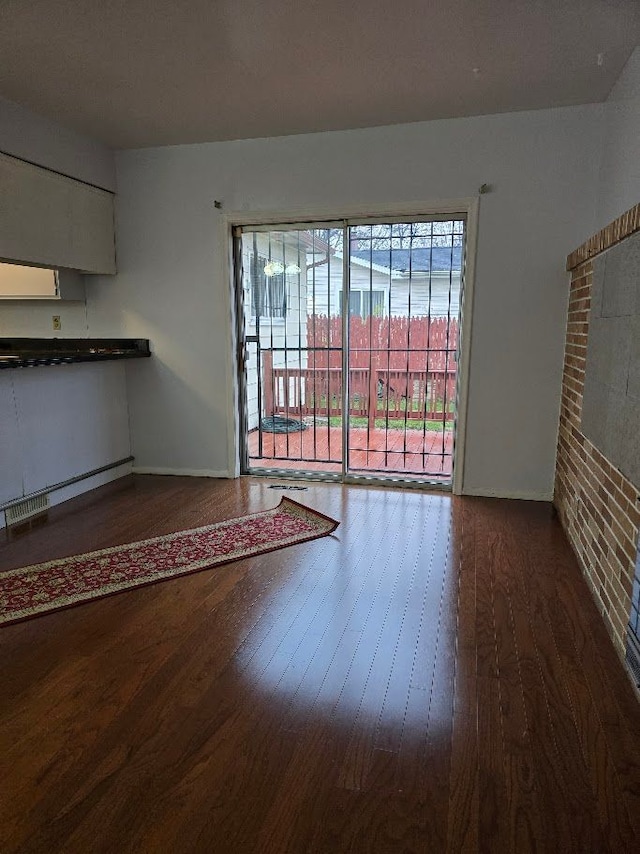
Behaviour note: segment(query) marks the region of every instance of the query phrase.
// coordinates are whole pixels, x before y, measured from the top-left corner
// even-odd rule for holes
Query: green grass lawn
[[[375,423],[375,427],[381,429],[399,429],[404,430],[406,425],[406,430],[435,431],[442,431],[443,427],[443,421],[408,419],[405,423],[404,419],[389,419],[388,424],[385,418],[376,418]],[[368,424],[368,419],[363,417],[351,417],[349,420],[350,427],[357,428],[366,428]],[[329,424],[333,427],[342,427],[342,417],[329,417]],[[448,429],[453,429],[453,420],[446,423]]]
[[[442,420],[428,420],[412,417],[407,418],[406,423],[404,418],[390,418],[388,423],[385,416],[386,400],[382,398],[377,400],[376,411],[375,427],[381,429],[393,429],[426,431],[441,431],[443,427]],[[368,421],[367,417],[351,416],[349,422],[352,428],[367,427]],[[342,427],[342,416],[333,416],[329,418],[330,427]],[[323,395],[318,398],[316,402],[320,411],[327,409],[327,398]],[[330,400],[330,409],[340,409],[341,402],[337,396],[332,396]],[[445,412],[445,407],[443,399],[436,399],[435,404],[435,412]],[[446,409],[447,413],[455,413],[455,400],[447,400]],[[404,399],[398,402],[400,411],[404,411],[408,402]],[[411,413],[418,413],[417,405],[409,404]],[[357,396],[352,396],[352,405],[357,407],[359,402]],[[453,429],[453,420],[448,420],[447,429]],[[313,397],[307,402],[313,408]]]

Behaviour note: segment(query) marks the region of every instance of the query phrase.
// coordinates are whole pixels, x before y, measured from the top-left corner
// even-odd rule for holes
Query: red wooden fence
[[[458,321],[441,318],[374,317],[370,318],[351,317],[350,322],[349,382],[349,412],[351,416],[367,417],[372,428],[376,418],[451,420],[453,415],[451,404],[455,398]],[[273,367],[273,352],[262,350],[265,414],[338,416],[342,415],[342,336],[341,317],[308,316],[307,328],[308,368]]]

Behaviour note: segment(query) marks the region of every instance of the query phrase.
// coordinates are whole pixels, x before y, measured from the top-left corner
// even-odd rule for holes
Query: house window
[[[350,290],[349,295],[349,312],[350,316],[359,316],[365,318],[371,315],[376,316],[383,316],[385,312],[385,292],[380,290]],[[340,311],[342,306],[343,292],[339,291],[339,299]]]
[[[285,276],[284,272],[269,276],[265,272],[265,268],[269,263],[269,259],[259,255],[257,256],[249,255],[247,266],[251,299],[251,316],[256,317],[279,318],[286,318],[287,302]]]

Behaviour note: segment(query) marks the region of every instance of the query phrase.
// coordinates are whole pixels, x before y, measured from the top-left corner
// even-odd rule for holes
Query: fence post
[[[371,355],[369,370],[369,383],[368,406],[368,425],[370,430],[375,429],[375,422],[377,406],[378,382],[378,352],[372,352]]]
[[[271,350],[262,350],[263,370],[263,391],[264,409],[265,415],[270,416],[274,414],[273,379],[273,354]]]

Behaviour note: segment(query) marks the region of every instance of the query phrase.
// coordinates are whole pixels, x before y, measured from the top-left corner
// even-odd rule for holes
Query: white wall
[[[620,77],[613,88],[605,105],[603,149],[599,183],[598,203],[595,230],[599,230],[624,212],[640,202],[640,47],[636,47]]]
[[[494,190],[481,201],[474,318],[465,489],[473,492],[548,497],[552,489],[567,293],[566,254],[593,231],[602,105],[434,122],[345,132],[131,151],[118,154],[117,229],[119,276],[94,283],[88,297],[91,332],[150,337],[155,355],[129,377],[132,438],[138,465],[154,469],[229,472],[229,438],[233,423],[230,387],[232,365],[230,297],[224,262],[229,255],[223,219],[212,202],[223,199],[224,209],[250,212],[333,209],[349,207],[469,197],[486,181]]]
[[[113,192],[116,188],[115,162],[112,150],[101,143],[77,133],[35,113],[20,105],[0,97],[0,151]]]
[[[86,306],[84,301],[65,301],[56,299],[46,300],[12,300],[2,299],[0,303],[0,337],[55,337],[64,338],[87,337],[89,333],[86,314]],[[53,332],[52,319],[54,315],[61,317],[62,330]]]
[[[81,364],[4,370],[0,372],[0,504],[127,457],[130,452],[127,403],[123,364],[114,362],[95,364]],[[51,501],[55,503],[105,482],[130,470],[130,464],[52,494]]]
[[[0,372],[0,503],[20,497],[29,492],[116,461],[130,454],[125,370],[121,362],[7,370]],[[4,99],[0,99],[0,151],[26,160],[111,191],[115,190],[115,166],[113,152],[102,144],[81,136]],[[52,314],[61,316],[62,330],[54,334],[59,337],[86,337],[89,333],[85,301],[69,302],[58,300],[2,300],[0,304],[0,337],[53,337]],[[124,466],[55,493],[50,498],[56,503],[126,473],[131,466]]]

